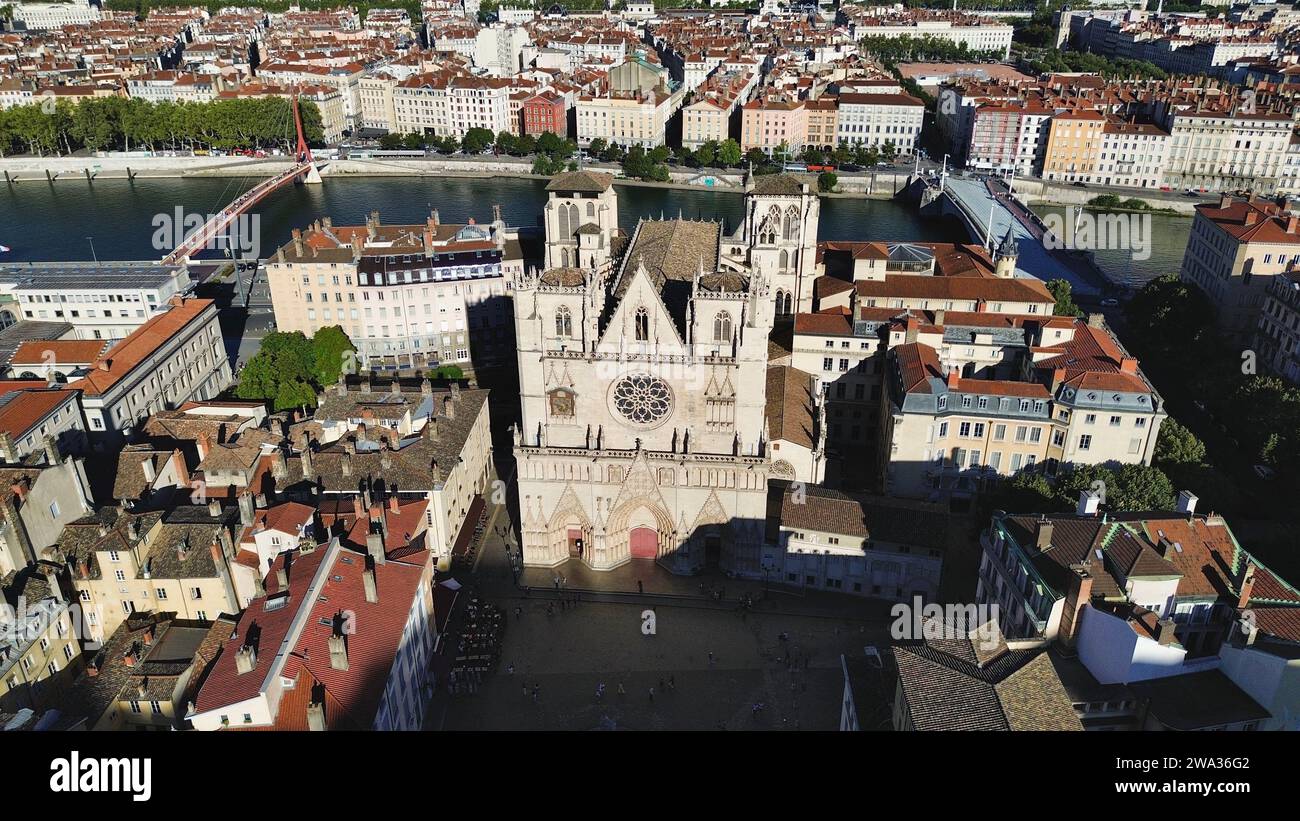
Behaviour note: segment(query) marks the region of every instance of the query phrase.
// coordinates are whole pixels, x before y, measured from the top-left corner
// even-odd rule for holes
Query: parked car
[[[1100,304],[1104,307],[1115,307],[1119,305],[1119,301],[1114,298],[1107,298],[1102,300]]]

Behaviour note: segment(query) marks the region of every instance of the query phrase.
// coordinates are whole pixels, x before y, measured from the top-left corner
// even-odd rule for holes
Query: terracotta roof
[[[22,438],[34,427],[63,404],[75,399],[75,391],[56,389],[41,389],[39,390],[27,390],[6,394],[0,400],[0,431],[7,433],[15,440]]]
[[[613,182],[613,176],[607,173],[585,170],[580,170],[559,175],[552,179],[546,187],[547,191],[560,192],[602,193],[610,188]]]
[[[192,322],[200,318],[207,309],[215,304],[212,299],[183,299],[169,309],[151,318],[114,346],[106,355],[99,358],[93,363],[92,370],[84,379],[77,382],[75,386],[89,396],[104,394],[166,343],[177,336]]]
[[[87,365],[95,361],[108,347],[111,342],[103,340],[28,340],[19,344],[11,360],[11,366],[46,364],[48,356],[49,364],[64,364]]]

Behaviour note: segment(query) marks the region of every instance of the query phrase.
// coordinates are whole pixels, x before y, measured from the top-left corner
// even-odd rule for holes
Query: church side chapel
[[[543,269],[526,272],[515,292],[522,425],[514,431],[525,565],[552,566],[574,558],[595,569],[612,569],[634,559],[655,560],[672,572],[688,574],[712,567],[744,575],[761,575],[769,479],[821,482],[824,473],[825,413],[811,375],[769,365],[769,335],[775,325],[810,307],[820,200],[809,184],[787,174],[760,177],[746,189],[745,219],[733,234],[718,221],[640,218],[630,236],[619,229],[617,196],[610,174],[581,170],[552,179],[544,212],[545,254]]]

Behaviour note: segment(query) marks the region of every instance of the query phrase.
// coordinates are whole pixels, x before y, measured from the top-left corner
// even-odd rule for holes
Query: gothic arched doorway
[[[656,530],[649,527],[638,527],[629,531],[629,550],[631,558],[650,559],[656,559],[658,555],[659,538]]]

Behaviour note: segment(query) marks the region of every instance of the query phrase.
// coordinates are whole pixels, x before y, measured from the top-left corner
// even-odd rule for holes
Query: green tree
[[[1054,492],[1052,486],[1042,474],[1035,471],[1022,471],[1000,483],[990,500],[993,506],[1011,513],[1028,513],[1051,512],[1057,509],[1059,505],[1054,498]]]
[[[598,156],[604,153],[608,146],[607,141],[603,138],[593,138],[588,147],[588,153],[592,156]]]
[[[301,380],[295,379],[280,382],[272,404],[272,409],[277,412],[302,407],[315,407],[317,403],[317,392],[311,385]]]
[[[742,157],[742,153],[739,144],[736,140],[728,138],[719,145],[717,155],[717,159],[720,164],[725,167],[733,167],[740,164]]]
[[[316,331],[311,340],[313,355],[313,380],[316,385],[323,387],[336,382],[346,366],[350,367],[355,361],[356,347],[339,325],[321,327]]]
[[[512,133],[503,129],[496,137],[495,142],[495,148],[501,153],[511,154],[518,152],[518,138]]]
[[[838,183],[838,177],[835,172],[826,171],[819,174],[818,179],[818,185],[819,191],[826,193],[833,192]]]
[[[493,144],[495,136],[489,129],[479,127],[469,128],[461,141],[461,145],[466,154],[480,154]]]
[[[1075,303],[1072,296],[1072,287],[1069,281],[1062,279],[1053,279],[1046,282],[1046,287],[1056,300],[1054,315],[1072,317],[1080,317],[1085,314]]]
[[[1198,465],[1205,461],[1206,447],[1193,433],[1171,416],[1162,421],[1153,456],[1156,463],[1162,467],[1174,465]]]

